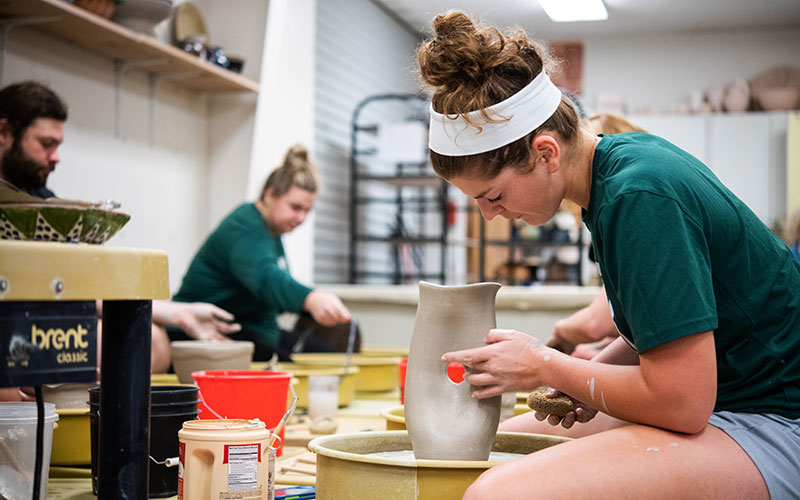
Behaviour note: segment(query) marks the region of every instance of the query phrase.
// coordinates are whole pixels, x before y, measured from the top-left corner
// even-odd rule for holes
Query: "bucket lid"
[[[11,424],[35,424],[37,420],[37,404],[34,402],[0,402],[0,424],[6,425]],[[54,422],[59,419],[56,410],[56,405],[53,403],[44,403],[45,419],[46,423]]]
[[[258,419],[206,419],[204,420],[190,420],[183,423],[183,428],[192,430],[205,431],[238,430],[249,430],[266,429],[265,423]]]

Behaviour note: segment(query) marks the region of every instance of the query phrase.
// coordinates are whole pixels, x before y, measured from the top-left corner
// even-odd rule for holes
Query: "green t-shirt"
[[[661,138],[647,134],[629,133],[603,137],[595,150],[590,204],[582,217],[592,234],[592,244],[619,333],[640,353],[675,339],[713,329],[719,381],[715,411],[723,410],[781,414],[790,418],[800,418],[800,265],[786,246],[732,193],[700,161]]]
[[[299,312],[311,289],[294,280],[289,273],[280,236],[272,235],[258,210],[253,203],[244,203],[228,215],[208,237],[195,256],[174,299],[181,302],[207,302],[212,303],[232,313],[245,331],[261,335],[271,346],[278,346],[280,335],[276,316],[284,311]]]

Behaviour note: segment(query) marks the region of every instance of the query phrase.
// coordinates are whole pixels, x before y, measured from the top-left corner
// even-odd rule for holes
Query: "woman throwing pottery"
[[[254,360],[268,360],[275,352],[282,361],[289,361],[292,347],[298,339],[297,333],[279,330],[276,316],[285,311],[293,312],[308,311],[319,324],[330,326],[350,321],[350,313],[335,294],[312,289],[296,281],[289,273],[281,237],[301,224],[312,209],[318,184],[306,148],[294,145],[287,153],[283,163],[269,175],[256,202],[242,204],[226,217],[208,237],[192,261],[174,301],[212,303],[232,313],[241,325],[241,332],[230,334],[230,339],[254,341],[255,345]],[[328,351],[334,349],[327,342],[311,337],[305,341],[305,351]],[[170,331],[172,340],[186,338],[180,332]]]
[[[570,357],[519,331],[489,330],[485,347],[445,354],[443,362],[460,362],[480,372],[466,375],[477,399],[546,385],[572,397],[577,408],[562,418],[551,415],[546,420],[578,432],[583,425],[605,430],[491,468],[468,489],[464,499],[513,498],[722,498],[775,499],[800,497],[800,312],[800,266],[783,243],[697,159],[660,138],[645,133],[598,137],[580,127],[574,107],[548,79],[544,50],[519,31],[504,36],[495,29],[480,29],[463,13],[451,12],[433,20],[435,38],[422,44],[418,52],[421,76],[433,89],[430,135],[431,160],[437,173],[476,200],[485,219],[501,216],[540,225],[553,216],[563,198],[581,205],[620,338],[590,361]],[[529,429],[543,423],[528,415]]]

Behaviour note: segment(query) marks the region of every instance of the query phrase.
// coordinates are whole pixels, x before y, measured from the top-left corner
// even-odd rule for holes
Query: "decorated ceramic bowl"
[[[20,204],[0,202],[0,239],[64,242],[79,242],[97,244],[104,243],[121,229],[131,217],[127,214],[88,207],[51,204]]]
[[[108,209],[119,207],[115,202],[89,202],[51,198],[46,200],[23,193],[5,183],[0,183],[0,239],[13,240],[26,240],[60,242],[80,242],[97,244],[104,243],[121,229],[131,217],[127,214],[112,211]]]

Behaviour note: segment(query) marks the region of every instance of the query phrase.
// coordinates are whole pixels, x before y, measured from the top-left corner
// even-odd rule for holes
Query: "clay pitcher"
[[[494,283],[482,283],[460,286],[442,286],[420,281],[418,305],[408,359],[405,386],[405,420],[410,436],[414,454],[417,459],[487,461],[499,422],[501,406],[501,396],[480,400],[472,398],[471,394],[476,388],[463,380],[457,384],[447,378],[447,364],[440,359],[444,353],[483,346],[488,331],[496,327],[495,310],[495,296],[501,285]]]

